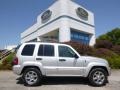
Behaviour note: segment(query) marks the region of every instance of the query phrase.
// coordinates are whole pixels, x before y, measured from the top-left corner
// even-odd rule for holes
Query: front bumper
[[[106,68],[108,69],[108,76],[112,75],[111,74],[111,68],[110,67]]]

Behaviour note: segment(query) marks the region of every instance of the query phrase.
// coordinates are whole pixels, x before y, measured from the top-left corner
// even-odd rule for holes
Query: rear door
[[[49,45],[47,44],[40,44],[38,48],[38,52],[36,57],[36,61],[40,62],[42,64],[44,71],[45,69],[45,74],[49,76],[52,76],[57,74],[57,68],[56,70],[57,65],[57,61],[55,51],[55,46],[50,44]]]

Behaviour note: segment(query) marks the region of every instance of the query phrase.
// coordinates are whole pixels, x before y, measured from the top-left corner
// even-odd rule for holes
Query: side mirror
[[[79,57],[76,53],[74,56],[76,59],[79,58]]]

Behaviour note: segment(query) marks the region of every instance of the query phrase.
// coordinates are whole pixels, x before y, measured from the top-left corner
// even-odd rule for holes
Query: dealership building
[[[72,0],[56,0],[53,5],[52,5],[37,17],[37,22],[32,26],[26,30],[21,34],[21,43],[28,42],[40,41],[45,42],[49,42],[53,41],[58,42],[64,42],[75,41],[93,46],[95,43],[95,29],[94,18],[94,14],[90,11],[80,5],[79,5]]]

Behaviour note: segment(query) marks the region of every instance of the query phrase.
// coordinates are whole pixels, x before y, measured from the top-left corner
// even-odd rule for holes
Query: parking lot
[[[109,82],[106,86],[100,87],[94,87],[90,86],[87,80],[88,79],[80,78],[71,78],[73,77],[65,78],[54,78],[56,77],[52,78],[44,78],[43,81],[42,85],[34,87],[30,87],[24,86],[24,85],[20,77],[12,73],[14,72],[10,71],[0,71],[0,90],[120,90],[120,70],[112,70],[112,74],[109,78]]]

